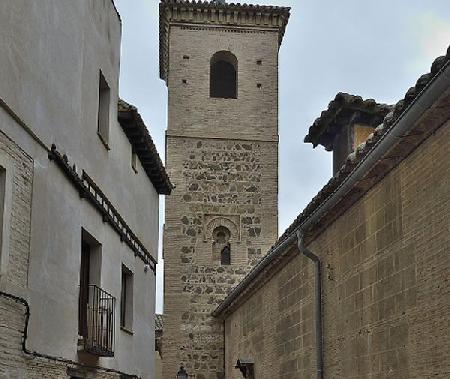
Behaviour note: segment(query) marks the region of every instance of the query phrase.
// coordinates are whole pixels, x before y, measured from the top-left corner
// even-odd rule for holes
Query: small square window
[[[100,70],[99,81],[99,92],[98,115],[98,128],[97,133],[105,147],[109,150],[109,134],[110,112],[110,99],[111,93],[110,88],[102,72]]]

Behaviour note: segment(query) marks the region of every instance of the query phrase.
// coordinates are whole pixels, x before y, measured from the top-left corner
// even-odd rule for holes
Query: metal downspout
[[[317,379],[323,379],[324,375],[323,352],[323,344],[322,303],[322,286],[321,263],[319,257],[305,247],[303,232],[299,229],[297,232],[297,244],[300,252],[314,263],[315,271],[315,328],[316,350],[317,374]]]

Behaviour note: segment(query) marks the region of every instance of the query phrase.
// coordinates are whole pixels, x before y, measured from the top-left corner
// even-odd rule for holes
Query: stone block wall
[[[308,247],[323,260],[324,346],[325,378],[448,378],[450,374],[450,333],[448,329],[450,322],[450,288],[449,284],[450,258],[449,207],[450,203],[449,176],[450,122],[446,123],[369,192],[314,240]],[[290,262],[229,316],[226,321],[226,379],[237,379],[241,376],[234,367],[239,357],[255,358],[256,378],[309,378],[315,375],[315,355],[313,293],[313,268],[311,263],[293,251]]]
[[[166,223],[164,244],[165,264],[165,326],[163,344],[163,361],[167,371],[174,375],[180,364],[184,363],[189,373],[196,373],[197,378],[220,378],[223,371],[223,326],[209,315],[227,294],[259,260],[262,252],[273,244],[277,235],[276,217],[277,213],[277,162],[273,160],[278,144],[246,141],[209,140],[190,138],[178,138],[173,140],[169,138],[168,153],[171,168],[182,167],[172,177],[177,187],[166,203]],[[231,265],[222,265],[215,248],[212,232],[217,225],[225,225],[230,231]]]
[[[206,24],[199,25],[173,23],[170,27],[168,85],[169,99],[167,141],[167,167],[172,181],[176,187],[171,196],[166,199],[166,213],[164,238],[165,282],[163,357],[163,379],[173,379],[182,363],[189,373],[199,379],[222,379],[224,375],[224,335],[223,324],[212,318],[211,313],[258,261],[278,238],[278,60],[279,36],[277,28],[227,26]],[[210,65],[212,56],[219,51],[230,51],[237,58],[237,99],[210,98]],[[220,256],[224,245],[215,241],[214,233],[217,227],[225,227],[230,233],[231,265],[221,265]]]

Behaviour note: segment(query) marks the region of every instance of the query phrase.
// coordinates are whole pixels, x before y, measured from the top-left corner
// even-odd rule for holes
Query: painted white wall
[[[121,25],[111,0],[41,0],[32,2],[25,0],[8,0],[0,2],[0,96],[48,147],[55,142],[59,151],[68,155],[70,163],[85,171],[92,177],[150,252],[157,260],[159,211],[158,195],[139,162],[137,175],[131,168],[131,146],[117,120],[118,80],[119,76]],[[116,297],[116,345],[114,358],[100,359],[99,364],[153,379],[154,329],[155,278],[152,271],[144,272],[144,264],[127,246],[86,200],[80,199],[79,194],[52,161],[48,159],[47,152],[27,134],[20,125],[11,120],[0,124],[0,128],[35,160],[32,213],[32,230],[28,288],[31,312],[29,346],[35,351],[77,360],[78,291],[81,250],[81,229],[85,229],[102,244],[101,287]],[[119,325],[121,266],[123,262],[134,274],[134,309],[133,336],[120,330]],[[97,136],[97,117],[99,69],[103,73],[111,89],[109,152]]]

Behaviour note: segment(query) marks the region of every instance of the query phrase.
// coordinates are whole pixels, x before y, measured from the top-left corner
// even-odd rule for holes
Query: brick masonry
[[[314,240],[308,247],[323,260],[324,344],[326,378],[448,378],[450,374],[450,335],[448,329],[450,322],[450,275],[450,232],[449,152],[450,146],[450,123],[447,122],[397,167]],[[239,357],[254,357],[257,378],[309,378],[314,376],[315,368],[314,314],[313,303],[314,280],[312,264],[294,250],[290,261],[226,319],[226,379],[242,378],[234,366]]]
[[[33,163],[32,159],[2,132],[0,132],[0,151],[6,158],[12,171],[12,195],[11,216],[6,218],[9,222],[10,234],[9,251],[0,253],[9,255],[8,264],[6,268],[6,278],[2,278],[2,286],[15,286],[25,288],[27,284],[27,273],[30,247],[31,209],[33,177]]]
[[[275,241],[278,235],[278,41],[277,30],[243,29],[232,27],[223,28],[203,26],[177,25],[170,28],[170,53],[168,77],[169,105],[167,140],[167,167],[172,181],[176,187],[172,194],[166,201],[166,220],[164,238],[165,276],[165,321],[163,343],[163,375],[165,379],[174,379],[181,364],[198,379],[218,379],[224,376],[224,357],[223,324],[209,316],[226,295],[260,259],[262,255]],[[218,99],[209,97],[210,58],[220,50],[232,51],[238,61],[238,99]],[[220,265],[220,244],[214,243],[214,229],[222,225],[230,231],[231,265]]]

